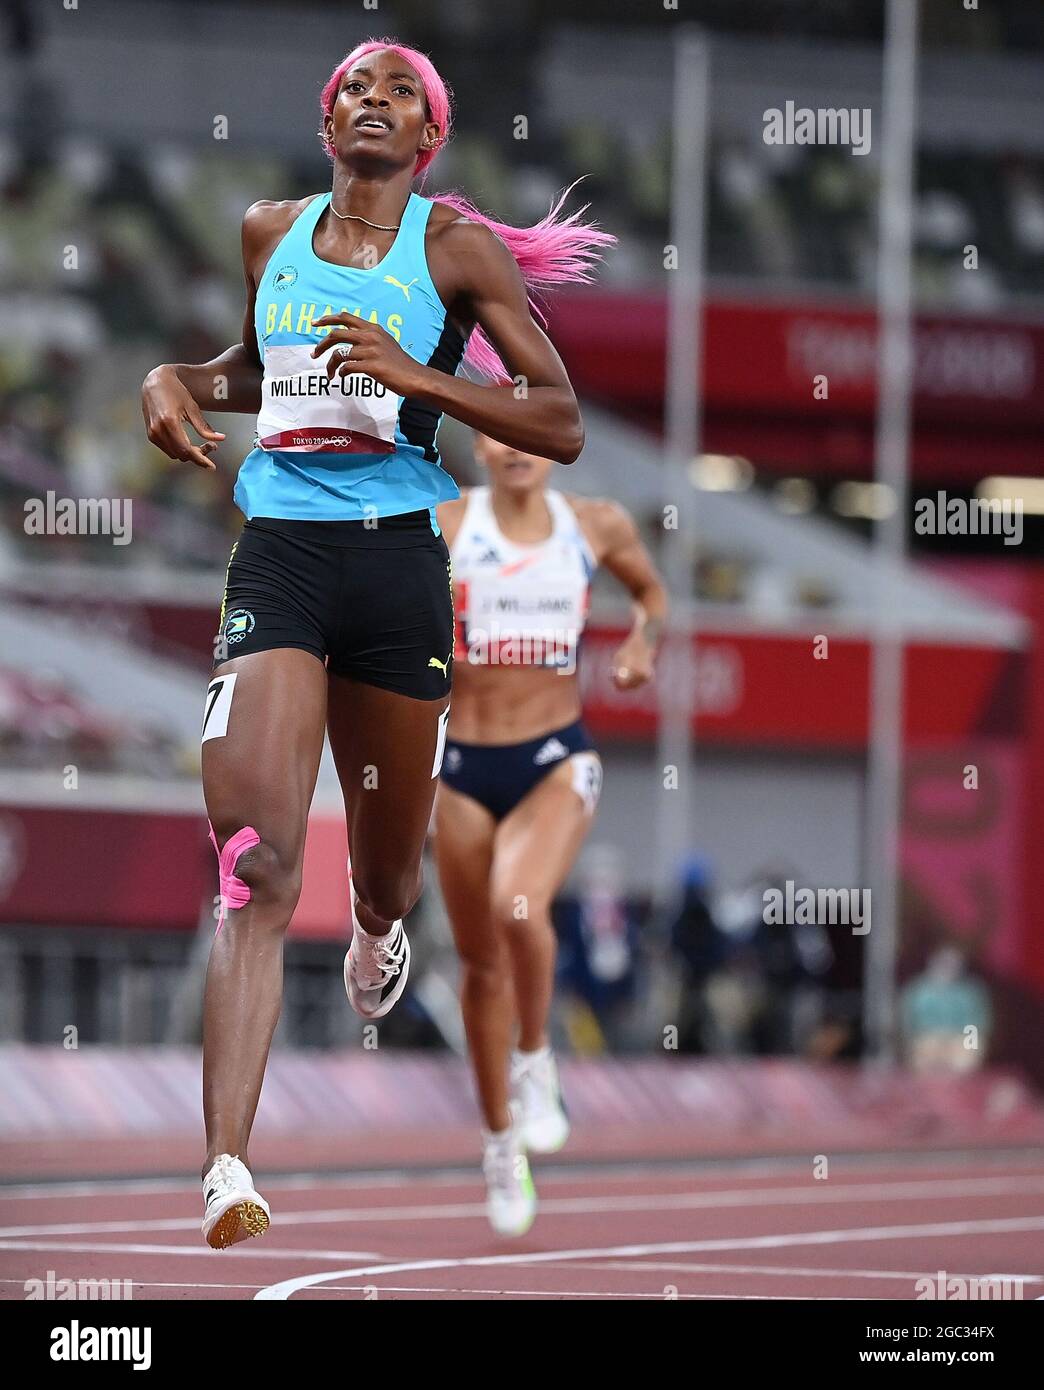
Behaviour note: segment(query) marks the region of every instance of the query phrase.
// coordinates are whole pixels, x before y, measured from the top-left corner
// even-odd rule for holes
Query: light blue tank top
[[[311,320],[344,310],[384,327],[413,359],[454,375],[462,359],[465,343],[439,298],[428,269],[423,240],[432,202],[411,193],[391,250],[373,269],[346,267],[320,260],[312,249],[313,231],[331,198],[329,192],[311,201],[273,252],[256,292],[255,327],[264,376],[255,446],[241,466],[233,498],[245,515],[304,520],[361,520],[428,508],[436,532],[435,505],[460,495],[457,486],[442,467],[436,441],[441,412],[422,402],[399,397],[362,372],[327,382],[327,354],[313,360],[309,354],[329,328],[313,329]]]

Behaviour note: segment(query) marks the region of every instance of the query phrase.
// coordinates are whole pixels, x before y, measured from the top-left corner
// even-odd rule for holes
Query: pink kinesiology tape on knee
[[[235,875],[235,870],[238,860],[242,854],[260,843],[260,837],[252,827],[244,827],[228,840],[223,848],[219,851],[215,834],[211,824],[210,837],[219,861],[219,887],[221,899],[216,933],[220,931],[226,916],[226,908],[233,910],[243,907],[251,898],[250,887]]]

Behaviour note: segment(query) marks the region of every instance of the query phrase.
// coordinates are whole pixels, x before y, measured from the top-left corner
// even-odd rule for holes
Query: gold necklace
[[[396,231],[400,229],[401,224],[396,224],[393,226],[388,226],[372,222],[359,215],[349,214],[342,214],[333,207],[332,200],[329,206],[332,213],[341,220],[357,220],[374,229],[389,231]]]

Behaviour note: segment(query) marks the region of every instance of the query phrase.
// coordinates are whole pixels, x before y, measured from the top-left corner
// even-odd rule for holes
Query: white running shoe
[[[252,1237],[263,1235],[269,1227],[271,1214],[269,1205],[254,1188],[251,1174],[238,1156],[220,1154],[203,1180],[205,1207],[202,1232],[209,1246],[216,1249],[224,1248]]]
[[[553,1153],[562,1148],[569,1136],[570,1124],[563,1104],[557,1066],[550,1046],[533,1053],[513,1052],[511,1062],[511,1092],[520,1109],[523,1140],[527,1149],[536,1153]]]
[[[352,888],[353,937],[344,960],[344,981],[349,1000],[354,1010],[364,1018],[375,1020],[387,1014],[402,995],[408,979],[411,955],[409,942],[401,919],[396,921],[385,936],[372,936],[359,927],[355,912],[355,892]]]
[[[521,1236],[530,1229],[536,1216],[537,1198],[522,1140],[517,1109],[511,1105],[512,1123],[509,1129],[498,1133],[483,1132],[484,1145],[483,1170],[487,1185],[487,1216],[494,1231],[501,1236]]]

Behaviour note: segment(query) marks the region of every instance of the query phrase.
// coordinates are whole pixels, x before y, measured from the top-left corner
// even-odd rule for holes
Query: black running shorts
[[[423,510],[373,521],[308,521],[254,518],[246,523],[229,561],[214,665],[245,655],[277,648],[296,648],[312,652],[331,672],[421,700],[442,699],[450,690],[453,617],[449,551],[444,539],[433,530],[428,510]]]

